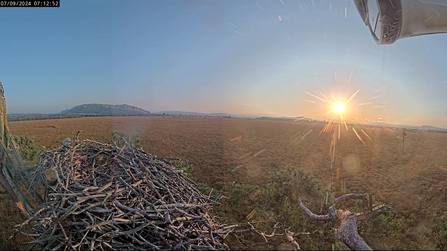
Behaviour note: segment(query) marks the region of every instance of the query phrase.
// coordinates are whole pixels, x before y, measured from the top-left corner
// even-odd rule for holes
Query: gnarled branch
[[[372,208],[371,196],[369,199],[366,195],[358,194],[346,194],[336,199],[334,204],[328,209],[328,214],[324,215],[317,215],[313,213],[302,203],[301,198],[299,198],[300,207],[305,211],[308,216],[315,220],[324,221],[335,220],[339,222],[339,226],[336,230],[335,237],[346,244],[351,250],[372,250],[371,248],[358,233],[358,228],[362,221],[375,217],[384,212],[391,210],[393,209],[385,204]],[[348,210],[335,210],[336,205],[350,199],[363,199],[363,213],[352,213]]]
[[[302,203],[301,198],[299,198],[299,203],[301,208],[305,211],[307,215],[313,219],[321,221],[328,221],[332,219],[329,214],[323,215],[317,215],[313,213]]]

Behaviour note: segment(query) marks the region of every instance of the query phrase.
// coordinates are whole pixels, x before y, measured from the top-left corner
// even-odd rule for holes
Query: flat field
[[[189,161],[194,167],[194,176],[201,182],[218,189],[227,187],[234,182],[262,185],[269,181],[269,171],[292,165],[309,170],[327,187],[334,181],[336,197],[342,193],[369,193],[390,205],[402,213],[418,221],[414,228],[409,228],[417,236],[419,230],[427,226],[432,213],[442,213],[447,206],[447,134],[442,133],[415,131],[407,132],[404,150],[401,131],[396,129],[374,127],[354,126],[355,130],[365,143],[360,141],[352,127],[348,125],[349,129],[341,128],[338,141],[338,124],[334,128],[336,132],[335,163],[331,170],[331,143],[333,134],[321,132],[325,125],[318,123],[310,123],[233,119],[169,117],[100,117],[96,118],[84,118],[15,122],[8,123],[13,135],[33,135],[37,145],[52,148],[60,146],[64,138],[71,137],[79,130],[83,130],[79,139],[87,138],[110,143],[112,130],[121,130],[129,134],[138,134],[141,139],[141,145],[145,151],[160,157],[174,157]],[[343,192],[342,183],[346,185]]]

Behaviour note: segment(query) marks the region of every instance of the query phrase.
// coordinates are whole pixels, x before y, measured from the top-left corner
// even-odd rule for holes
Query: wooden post
[[[403,150],[404,152],[404,148],[405,138],[407,134],[406,135],[406,130],[404,127],[402,130],[403,145]]]
[[[26,210],[21,202],[19,198],[12,188],[9,184],[9,183],[0,173],[0,185],[4,187],[7,193],[8,194],[9,194],[18,207],[22,212],[26,212]]]
[[[365,194],[363,197],[363,204],[362,202],[363,208],[363,214],[365,214],[368,210],[368,203],[369,205],[368,200]]]
[[[34,214],[35,210],[34,209],[26,198],[19,189],[11,175],[8,170],[4,165],[2,169],[3,174],[8,182],[10,187],[14,192],[15,195],[12,195],[13,199],[14,199],[16,204],[19,208],[21,210],[28,213],[30,215]]]

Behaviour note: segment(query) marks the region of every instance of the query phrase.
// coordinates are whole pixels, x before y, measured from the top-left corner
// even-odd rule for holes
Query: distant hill
[[[100,104],[83,104],[74,107],[70,109],[64,110],[60,114],[70,114],[87,115],[110,116],[141,116],[150,115],[150,112],[137,107],[125,104],[120,105]]]
[[[447,132],[447,129],[443,128],[436,127],[427,125],[422,125],[420,128],[423,130],[427,130],[442,131]]]

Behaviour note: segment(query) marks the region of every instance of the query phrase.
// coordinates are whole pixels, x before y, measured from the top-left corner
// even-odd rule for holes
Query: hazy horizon
[[[174,110],[166,110],[148,111],[154,114],[158,114],[168,112],[192,113],[215,114],[228,114],[233,116],[242,117],[256,117],[260,118],[260,117],[283,118],[301,118],[303,117],[311,119],[315,119],[324,120],[324,117],[315,117],[307,115],[285,116],[274,116],[263,114],[252,114],[236,113],[218,112],[220,111],[210,112],[202,112],[186,110],[172,109]],[[364,122],[360,121],[350,121],[356,123],[362,123],[366,124],[373,123],[381,123],[394,125],[399,126],[413,126],[417,127],[428,126],[433,126],[429,124],[411,124],[413,125],[405,124],[391,123],[375,121],[368,121]],[[18,113],[8,112],[8,114],[12,114],[16,115],[21,114],[40,114],[47,115],[60,114],[60,112],[48,113]],[[134,106],[130,104],[126,104],[106,104],[109,105],[129,105]],[[447,129],[447,127],[434,126],[442,129]],[[89,103],[92,104],[100,104],[98,103]],[[338,121],[333,123],[339,123]],[[348,124],[351,122],[347,122]],[[136,107],[139,108],[141,107]]]
[[[346,106],[346,115],[358,121],[374,121],[381,117],[385,123],[412,125],[429,125],[447,128],[447,101],[444,97],[447,90],[447,71],[442,69],[447,53],[447,34],[431,35],[399,40],[393,45],[377,46],[351,0],[328,1],[308,0],[295,1],[279,0],[240,1],[232,0],[201,1],[197,0],[145,1],[63,1],[60,8],[2,8],[0,20],[4,23],[0,54],[0,82],[4,84],[8,113],[57,113],[77,105],[89,103],[128,104],[150,111],[191,111],[211,113],[249,114],[271,116],[324,116],[331,108],[325,103],[308,95],[304,91],[314,94],[323,88],[328,96],[332,94],[337,101],[343,102],[359,89],[358,95]]]

